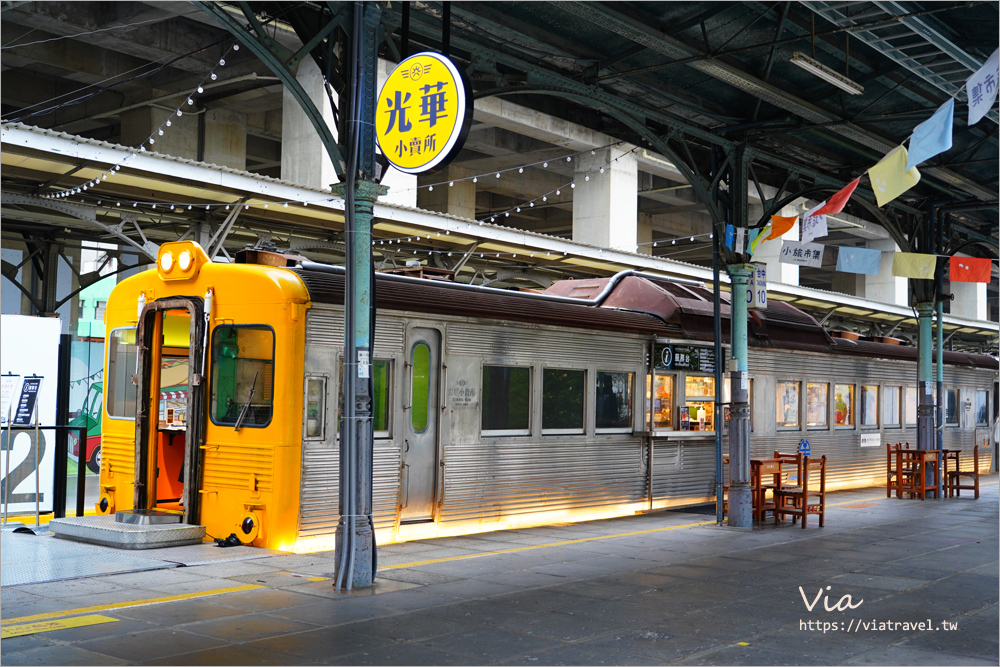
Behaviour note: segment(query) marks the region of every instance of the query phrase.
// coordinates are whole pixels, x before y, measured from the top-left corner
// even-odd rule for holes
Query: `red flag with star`
[[[844,208],[860,181],[860,176],[848,184],[840,191],[828,200],[827,204],[820,209],[813,212],[813,215],[831,215],[840,213]]]
[[[949,265],[950,281],[956,282],[989,283],[991,274],[991,260],[987,258],[978,258],[951,256]]]

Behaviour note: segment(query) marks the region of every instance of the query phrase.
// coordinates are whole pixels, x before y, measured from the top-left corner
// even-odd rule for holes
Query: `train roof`
[[[708,342],[714,340],[713,293],[702,284],[637,272],[624,272],[608,278],[559,281],[540,294],[389,274],[376,273],[376,302],[377,308],[614,331]],[[865,340],[834,339],[814,317],[787,303],[770,299],[766,311],[751,311],[748,323],[748,342],[753,347],[808,351],[916,361],[918,348]],[[343,305],[345,277],[344,268],[306,262],[291,269],[303,280],[314,302]],[[943,360],[950,365],[997,369],[999,361],[989,356],[945,351]],[[720,294],[723,343],[729,343],[730,294]]]

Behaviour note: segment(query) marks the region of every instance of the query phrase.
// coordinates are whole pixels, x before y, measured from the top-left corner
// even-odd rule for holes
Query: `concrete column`
[[[755,263],[762,262],[766,264],[768,282],[777,282],[792,285],[799,285],[799,266],[780,262],[780,254],[782,247],[782,240],[797,241],[800,237],[800,224],[797,220],[794,226],[779,239],[764,242],[759,245],[751,260]],[[786,206],[776,215],[787,216],[799,215],[799,211],[793,206]],[[750,220],[759,219],[763,208],[756,205],[750,205]]]
[[[157,107],[144,107],[127,111],[121,114],[121,142],[126,145],[137,147],[144,145],[147,150],[182,158],[198,160],[198,113],[184,113],[180,118],[172,111]],[[165,133],[161,136],[157,133],[160,128]],[[164,125],[169,118],[171,126]],[[148,141],[152,136],[154,143]]]
[[[955,296],[950,305],[950,314],[955,316],[978,320],[988,320],[987,297],[987,283],[950,282],[950,291]]]
[[[380,198],[380,202],[396,204],[411,207],[419,207],[418,201],[419,193],[417,189],[417,176],[403,173],[393,167],[389,166],[388,171],[381,180],[381,184],[388,187],[388,193]],[[376,90],[379,92],[396,64],[379,58],[378,62]],[[467,216],[465,212],[452,214],[470,218],[474,217],[474,187],[473,190],[473,199],[472,214]],[[376,144],[376,152],[381,153]],[[440,210],[433,208],[429,210]]]
[[[869,240],[865,247],[882,251],[880,266],[878,275],[864,275],[864,290],[862,296],[867,299],[895,305],[908,306],[908,284],[906,278],[897,277],[892,274],[893,253],[901,251],[892,239]]]
[[[638,247],[637,252],[643,254],[652,254],[653,231],[652,216],[646,213],[639,213],[637,223],[637,241]]]
[[[316,131],[297,101],[285,87],[283,91],[282,125],[281,179],[307,187],[327,189],[334,183],[338,181],[334,167]],[[338,134],[330,99],[326,91],[322,74],[313,59],[305,58],[300,62],[296,79],[319,110],[336,139]]]
[[[246,114],[223,109],[207,109],[204,115],[204,133],[202,154],[201,158],[204,162],[241,170],[246,170],[247,124]]]
[[[617,146],[596,150],[593,154],[585,153],[576,159],[575,172],[576,187],[573,193],[573,240],[601,247],[635,251],[637,240],[637,219],[638,207],[637,184],[638,173],[636,157],[629,146]],[[599,172],[603,166],[604,173]]]
[[[476,174],[472,170],[454,166],[450,166],[438,172],[421,175],[416,181],[421,186],[416,195],[416,207],[470,219],[476,219],[476,186],[471,179]],[[433,191],[426,186],[433,186]]]
[[[864,296],[865,280],[866,275],[840,272],[834,271],[831,277],[831,291],[853,296]]]

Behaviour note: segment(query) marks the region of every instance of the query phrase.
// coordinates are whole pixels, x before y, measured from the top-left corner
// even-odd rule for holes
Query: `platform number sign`
[[[767,310],[767,302],[766,265],[762,263],[754,263],[747,289],[746,298],[747,306],[748,310]]]
[[[422,52],[406,58],[395,67],[386,80],[378,96],[375,117],[376,134],[380,150],[392,166],[404,173],[415,174],[441,168],[459,152],[467,136],[472,118],[471,88],[463,72],[446,56],[433,52]]]

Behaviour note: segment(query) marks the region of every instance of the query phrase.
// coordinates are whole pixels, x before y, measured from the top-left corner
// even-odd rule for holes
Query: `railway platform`
[[[0,605],[3,665],[230,664],[485,665],[806,664],[997,665],[998,658],[998,479],[993,475],[984,478],[981,497],[933,501],[886,499],[884,487],[829,494],[825,528],[769,524],[747,532],[715,526],[714,515],[677,511],[382,546],[375,587],[344,594],[333,591],[333,552],[296,555],[244,547],[221,549],[209,544],[129,552],[59,540],[50,535],[2,534]]]

